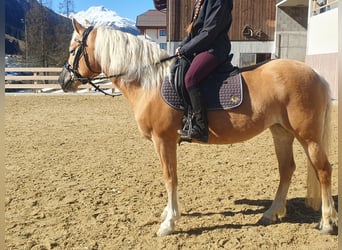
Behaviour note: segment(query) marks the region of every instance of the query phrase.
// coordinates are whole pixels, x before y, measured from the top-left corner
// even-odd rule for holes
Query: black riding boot
[[[200,141],[203,142],[208,142],[208,125],[207,112],[206,105],[203,99],[200,88],[197,86],[189,89],[188,88],[188,93],[190,98],[193,114],[193,126],[189,128],[191,130],[180,130],[177,132],[181,135],[181,139],[185,140],[186,141],[191,141],[191,139],[195,139]]]

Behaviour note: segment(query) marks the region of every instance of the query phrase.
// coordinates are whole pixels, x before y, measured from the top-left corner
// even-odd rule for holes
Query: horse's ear
[[[85,19],[85,22],[86,26],[90,26],[91,24],[89,20]]]
[[[78,22],[77,21],[77,20],[73,18],[72,21],[73,27],[75,31],[79,34],[82,34],[84,32],[85,28]]]

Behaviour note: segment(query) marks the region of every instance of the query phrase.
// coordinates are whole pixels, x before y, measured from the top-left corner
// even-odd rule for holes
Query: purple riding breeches
[[[212,54],[208,52],[203,52],[199,54],[193,59],[193,60],[185,76],[185,85],[187,89],[197,86],[212,72],[216,69],[216,67],[220,65],[220,61],[217,57]]]

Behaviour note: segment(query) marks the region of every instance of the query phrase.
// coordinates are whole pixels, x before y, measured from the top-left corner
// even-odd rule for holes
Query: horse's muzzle
[[[60,75],[58,79],[58,81],[62,88],[64,92],[76,91],[75,90],[73,86],[73,78],[71,72],[64,66]]]

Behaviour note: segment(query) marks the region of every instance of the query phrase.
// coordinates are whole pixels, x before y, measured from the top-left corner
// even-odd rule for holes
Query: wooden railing
[[[61,68],[50,67],[46,68],[38,68],[34,67],[32,68],[5,68],[5,89],[20,89],[31,90],[36,93],[40,92],[44,92],[44,89],[55,90],[60,90],[61,86],[57,82],[59,75],[63,69]],[[106,84],[101,84],[101,88],[106,89],[112,89],[113,93],[115,89],[114,85],[107,81]],[[89,84],[85,84],[78,87],[81,89],[88,89],[88,91],[92,91],[93,87]],[[17,75],[6,74],[15,72],[19,74]]]

